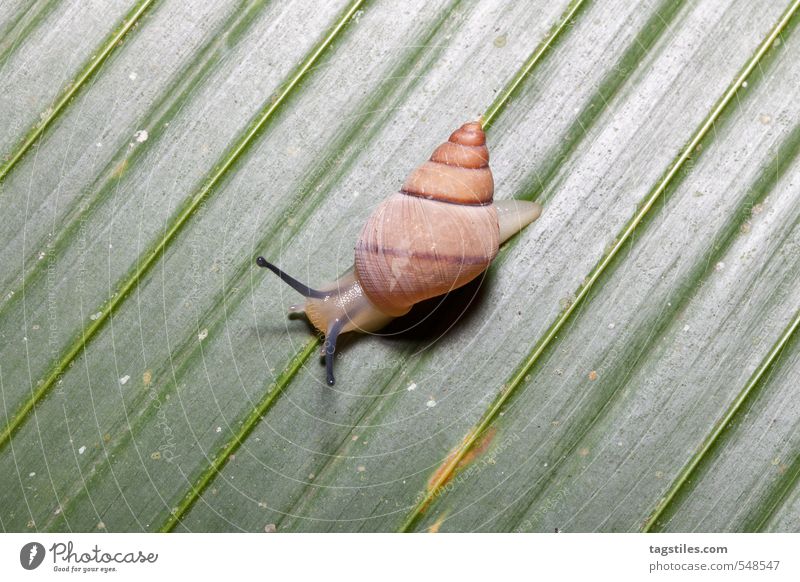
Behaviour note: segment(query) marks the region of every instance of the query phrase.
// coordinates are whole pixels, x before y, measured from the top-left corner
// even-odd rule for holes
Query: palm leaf
[[[552,3],[386,2],[280,3],[219,1],[203,7],[145,1],[104,7],[13,3],[0,9],[0,59],[7,96],[0,104],[7,125],[2,136],[2,279],[0,375],[5,420],[0,439],[0,525],[6,530],[337,530],[796,531],[798,349],[800,242],[795,191],[799,142],[797,2],[560,2]],[[343,341],[335,390],[327,389],[315,355],[321,343],[302,321],[284,318],[292,293],[252,265],[260,253],[314,284],[333,279],[352,262],[352,242],[368,214],[455,126],[485,113],[499,198],[539,199],[547,210],[537,223],[507,243],[483,281],[413,313],[411,331]],[[77,44],[69,61],[52,56],[67,39]]]

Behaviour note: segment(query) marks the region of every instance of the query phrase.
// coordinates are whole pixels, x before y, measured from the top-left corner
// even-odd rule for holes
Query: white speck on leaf
[[[129,77],[130,80],[134,81],[136,80],[138,76],[136,72],[135,71],[131,71],[133,72],[130,72]]]
[[[125,375],[119,379],[119,383],[122,385],[124,385],[129,381],[130,377],[129,375]]]
[[[149,135],[147,131],[147,130],[142,129],[135,132],[134,136],[135,140],[139,143],[143,143],[144,142],[148,139]]]
[[[78,452],[81,456],[86,450],[86,446],[82,446],[78,449]]]
[[[717,263],[716,262],[715,269],[717,272],[722,271],[725,267],[725,263],[721,261]]]
[[[34,472],[30,472],[29,475],[29,477],[33,477],[37,474]]]
[[[221,428],[219,425],[217,428],[216,426],[215,432],[220,433],[222,429]]]
[[[429,408],[432,408],[436,406],[437,402],[432,398],[430,400],[426,402],[426,406]]]
[[[208,335],[208,331],[205,327],[204,329],[200,331],[198,335],[198,339],[201,341],[205,339]]]
[[[690,326],[689,325],[685,325],[683,329],[684,332],[688,332],[690,330]]]
[[[93,321],[98,319],[102,316],[102,312],[98,312],[91,315],[90,314],[90,319],[93,320]]]
[[[416,389],[417,385],[417,384],[412,382],[407,388],[407,391],[413,391]]]

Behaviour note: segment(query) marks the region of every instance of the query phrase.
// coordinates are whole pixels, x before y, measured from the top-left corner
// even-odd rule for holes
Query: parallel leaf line
[[[722,442],[722,434],[747,401],[767,379],[764,375],[771,368],[797,328],[800,315],[800,310],[776,341],[735,399],[728,407],[722,417],[703,441],[699,450],[679,474],[656,506],[643,527],[643,531],[648,532],[659,526],[657,522],[674,503],[678,495],[689,483],[690,478],[695,474],[704,460],[708,458],[713,448]],[[763,172],[747,190],[758,195],[745,201],[749,207],[762,202],[789,169],[800,153],[800,123],[792,131],[776,151],[776,170],[766,167]],[[726,241],[720,245],[726,248],[731,245],[733,241]],[[763,278],[760,272],[756,279]],[[710,263],[717,262],[715,257]],[[768,518],[764,517],[762,524]]]
[[[754,531],[759,532],[764,531],[767,525],[775,516],[778,511],[785,503],[789,494],[795,489],[800,478],[800,454],[795,454],[793,460],[789,464],[786,472],[787,478],[782,480],[782,485],[774,496],[771,502],[752,528],[747,527],[745,531]]]
[[[219,62],[220,52],[235,45],[230,36],[233,31],[237,31],[237,37],[255,21],[254,18],[268,3],[262,0],[250,4],[246,11],[233,14],[225,23],[217,34],[199,50],[197,55],[178,76],[175,89],[170,91],[153,106],[142,124],[145,127],[161,127],[167,122],[197,88],[202,86],[201,80],[206,78],[212,68]],[[156,146],[163,133],[151,133],[150,139],[128,155],[124,150],[105,166],[109,175],[126,155],[130,166],[148,146]],[[101,473],[97,471],[90,476],[88,486],[81,485],[78,492],[64,496],[70,501],[62,505],[62,510],[60,514],[52,516],[43,529],[48,530],[53,522],[69,513],[70,507]],[[101,172],[101,176],[88,191],[101,193],[113,185],[105,174]],[[60,232],[65,241],[77,227],[79,221],[75,221],[74,226]],[[130,437],[123,437],[112,450],[116,451],[130,443]],[[184,343],[173,356],[171,360],[179,359],[186,348]],[[124,425],[130,429],[124,433],[130,436],[136,429],[127,419]],[[145,422],[150,416],[146,414],[137,416],[137,423]],[[29,272],[25,279],[30,283],[31,278],[42,270]],[[60,238],[52,245],[58,254]],[[137,400],[129,407],[135,409],[140,400]],[[94,200],[86,211],[91,211],[94,207]],[[142,395],[141,400],[146,400],[148,396]],[[1,314],[4,306],[0,306]],[[216,301],[215,308],[220,304]]]
[[[787,465],[787,469],[784,476],[780,479],[775,490],[768,499],[764,509],[760,515],[750,519],[745,525],[744,531],[764,531],[767,525],[775,516],[778,511],[786,502],[788,497],[795,489],[800,479],[800,453],[796,452],[793,459]],[[794,350],[795,356],[798,351],[798,335],[796,334],[797,322],[800,318],[800,309],[795,317],[795,334],[783,346],[783,355],[789,350]],[[762,382],[767,383],[770,378],[764,378]],[[777,367],[777,361],[770,372]]]
[[[461,461],[494,420],[505,404],[523,382],[524,378],[576,309],[583,301],[608,266],[627,242],[634,231],[667,188],[726,107],[736,95],[739,88],[752,72],[800,6],[800,0],[795,0],[786,10],[774,27],[714,107],[709,115],[634,216],[616,238],[616,242],[590,274],[571,304],[554,322],[519,369],[496,398],[474,429],[467,434],[454,455],[449,458],[429,487],[425,495],[414,507],[401,527],[400,532],[410,531],[433,500],[439,488],[450,479]]]
[[[328,474],[340,459],[347,457],[346,453],[354,444],[352,437],[353,431],[355,427],[373,424],[375,418],[380,416],[381,409],[391,407],[392,403],[401,392],[391,389],[405,380],[401,377],[393,376],[383,383],[379,389],[373,392],[375,397],[354,422],[353,426],[339,442],[333,453],[326,453],[324,462],[314,468],[314,482],[318,484],[324,482]],[[310,501],[314,493],[320,486],[313,486],[308,482],[299,495],[295,497],[287,508],[280,510],[281,516],[276,522],[277,529],[282,529],[286,519],[291,518],[302,517],[302,511]],[[390,398],[381,398],[388,392]]]
[[[704,259],[698,261],[695,270],[697,274],[691,274],[686,278],[687,282],[682,283],[682,287],[693,289],[692,293],[684,294],[677,300],[673,299],[671,309],[661,311],[661,318],[642,326],[646,329],[651,329],[650,338],[662,337],[670,324],[674,323],[678,314],[684,312],[689,304],[697,295],[716,264],[725,259],[741,232],[741,228],[747,223],[751,216],[748,210],[763,202],[773,192],[776,185],[789,168],[788,164],[774,172],[771,167],[764,167],[761,173],[751,181],[749,186],[743,190],[748,193],[741,201],[728,224],[709,246],[711,250]],[[798,125],[778,147],[775,156],[785,162],[796,159],[800,150],[800,125]],[[657,342],[649,340],[619,386],[625,385],[627,380],[645,361],[657,347]],[[574,443],[565,454],[569,456],[575,449],[579,441],[597,422],[598,417],[594,417],[581,431]],[[755,281],[762,280],[768,267],[764,266],[751,278]],[[725,319],[719,322],[719,328],[725,327],[731,317],[730,313]],[[774,248],[779,248],[785,243],[784,239]],[[535,499],[528,504],[530,508],[535,503]],[[561,461],[557,461],[554,466],[558,466]]]
[[[578,14],[582,7],[586,5],[586,0],[573,0],[555,26],[548,34],[545,39],[529,57],[519,70],[483,115],[483,124],[485,129],[490,128],[496,117],[508,103],[511,98],[519,91],[524,81],[535,67],[540,63],[542,58],[565,29]]]
[[[647,339],[644,343],[635,360],[624,372],[624,376],[615,389],[608,394],[603,404],[592,417],[582,424],[576,434],[572,435],[572,440],[552,467],[552,475],[558,468],[575,450],[580,442],[601,419],[604,411],[612,399],[641,366],[645,365],[647,359],[658,346],[653,339],[663,336],[667,328],[675,322],[676,315],[683,312],[696,294],[683,294],[677,301],[673,299],[671,307],[667,310],[663,310],[654,318],[639,325],[641,329],[649,330]],[[683,281],[677,284],[681,287],[697,290],[701,288],[702,283],[710,273],[708,266],[717,264],[730,249],[740,232],[740,227],[747,221],[749,216],[741,212],[737,212],[723,231],[709,246],[711,252],[698,260],[696,265]],[[739,205],[740,209],[749,208],[762,201],[769,192],[769,187],[759,191],[757,187],[760,183],[760,175],[746,191],[759,192],[754,196],[744,198]],[[535,488],[541,490],[553,482],[551,478],[543,477],[529,487],[523,495]],[[538,496],[533,496],[527,500],[526,509],[522,510],[522,515],[537,503]],[[664,270],[670,271],[674,264]]]
[[[99,69],[112,52],[120,45],[123,39],[156,0],[141,0],[138,4],[126,15],[117,29],[102,45],[98,52],[93,56],[74,82],[66,89],[53,107],[44,114],[42,120],[31,128],[27,136],[10,157],[0,168],[0,182],[4,178],[29,149],[66,107],[74,96]]]
[[[7,61],[10,55],[22,42],[46,17],[51,9],[58,3],[57,0],[47,0],[40,5],[34,4],[23,9],[0,30],[0,62]],[[4,62],[1,66],[6,66]]]
[[[266,0],[261,0],[250,4],[245,11],[235,12],[229,17],[218,33],[201,47],[191,61],[176,75],[169,88],[148,110],[139,121],[138,127],[150,129],[148,140],[131,150],[127,140],[100,170],[90,186],[84,189],[86,194],[73,200],[70,204],[73,210],[62,219],[67,224],[46,241],[49,252],[57,256],[70,244],[80,225],[96,212],[114,189],[118,187],[120,178],[116,175],[123,163],[128,172],[144,156],[155,149],[166,134],[156,129],[167,126],[176,113],[196,90],[202,86],[202,81],[219,62],[221,55],[235,45],[229,37],[232,30],[240,30],[252,24],[252,18],[266,6]],[[18,275],[19,285],[8,293],[11,297],[0,304],[0,318],[23,300],[22,286],[34,286],[47,274],[47,264],[36,259],[40,245],[32,244],[31,257],[24,260],[22,273]],[[86,199],[85,205],[80,204]]]
[[[700,449],[683,469],[659,504],[655,508],[642,529],[643,532],[652,532],[659,519],[664,513],[718,440],[723,432],[729,427],[730,423],[760,383],[766,373],[776,361],[784,348],[800,325],[800,309],[753,374],[745,386],[706,438]]]
[[[743,199],[739,204],[740,211],[733,214],[739,219],[732,219],[721,235],[714,239],[709,246],[710,252],[698,261],[693,274],[688,275],[684,281],[678,283],[679,287],[693,289],[690,293],[681,295],[677,300],[673,299],[670,309],[661,311],[658,317],[640,325],[641,329],[649,330],[648,336],[636,359],[624,373],[623,377],[601,408],[589,421],[581,425],[577,435],[553,465],[553,472],[568,458],[574,453],[581,440],[602,419],[602,413],[613,395],[626,385],[629,378],[645,364],[647,360],[659,346],[653,338],[663,337],[668,328],[676,322],[677,315],[685,311],[690,303],[699,293],[703,284],[713,271],[713,266],[726,257],[740,233],[740,227],[748,222],[750,214],[741,210],[750,208],[763,201],[771,191],[777,179],[771,181],[762,174],[752,181],[746,191],[756,193]],[[540,489],[553,482],[552,478],[542,478],[525,491],[527,492],[535,487]],[[753,275],[752,280],[757,281],[763,278],[767,267],[763,268]],[[729,314],[717,324],[719,329],[726,326],[731,316]],[[527,509],[534,507],[539,497],[528,498]],[[692,365],[699,357],[695,357],[687,365]],[[769,186],[763,187],[764,182],[770,182]],[[782,241],[776,248],[782,246]]]
[[[161,532],[170,532],[177,526],[181,518],[195,502],[201,493],[216,476],[228,460],[257,425],[264,414],[271,406],[291,380],[304,365],[306,361],[317,349],[320,340],[316,338],[307,342],[303,348],[284,370],[267,391],[266,395],[248,415],[237,433],[214,458],[196,482],[173,511],[160,529]]]
[[[742,198],[726,224],[708,246],[709,251],[697,260],[695,265],[677,286],[694,291],[687,294],[681,294],[677,300],[673,299],[670,309],[662,309],[657,317],[641,324],[640,328],[650,330],[647,337],[654,338],[663,336],[668,326],[674,323],[677,314],[682,313],[696,296],[710,274],[709,265],[715,265],[724,259],[741,233],[741,229],[751,217],[750,209],[763,202],[790,168],[790,162],[796,160],[800,151],[800,125],[797,125],[775,149],[774,157],[784,163],[776,169],[765,165],[755,178],[742,191],[746,193]],[[600,419],[601,410],[589,420],[583,423],[559,459],[552,466],[553,473],[573,452],[581,440]],[[624,386],[635,371],[641,367],[657,346],[655,342],[647,340],[636,359],[625,372],[619,386]],[[535,488],[541,489],[553,480],[543,478],[525,491]],[[760,78],[765,74],[763,60],[749,83],[752,89],[755,74]],[[527,499],[527,509],[533,507],[539,498],[535,495]],[[716,131],[703,142],[703,151],[708,149],[709,138],[717,139]],[[753,280],[757,281],[763,278],[766,266],[753,276]],[[665,273],[672,270],[674,264],[664,268]],[[676,189],[682,177],[671,186]],[[720,327],[727,323],[727,318],[720,322]],[[613,394],[606,399],[608,403]]]
[[[524,193],[524,200],[539,200],[546,204],[548,194],[556,188],[556,179],[565,159],[573,153],[605,110],[609,102],[614,99],[644,57],[670,27],[687,0],[661,0],[660,4],[652,8],[652,14],[640,27],[639,31],[615,63],[596,85],[592,96],[574,118],[564,133],[564,138],[543,161],[536,170],[531,173],[519,190]]]
[[[45,396],[68,366],[75,359],[133,289],[142,277],[159,258],[176,235],[203,201],[233,166],[240,156],[246,151],[257,135],[294,90],[356,12],[368,0],[354,0],[337,21],[333,28],[317,47],[301,64],[278,95],[274,97],[234,147],[216,167],[215,171],[204,181],[200,190],[183,209],[163,237],[145,256],[131,276],[121,284],[119,290],[107,306],[103,308],[99,317],[85,329],[48,376],[12,418],[11,422],[0,433],[0,450],[6,444],[13,433],[21,424],[39,400]]]

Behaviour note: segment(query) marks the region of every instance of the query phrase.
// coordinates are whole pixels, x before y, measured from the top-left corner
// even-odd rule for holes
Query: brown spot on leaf
[[[123,175],[127,168],[128,164],[127,157],[117,164],[112,172],[112,178],[119,178]]]
[[[438,533],[443,522],[444,522],[447,513],[442,513],[436,520],[428,529],[428,533]]]
[[[453,460],[458,453],[475,435],[474,430],[469,433],[462,441],[460,445],[453,450],[439,467],[429,480],[427,486],[429,492],[446,484],[455,476],[455,474],[470,464],[487,450],[496,436],[497,430],[495,427],[490,427],[470,448],[458,462],[455,467],[446,474]]]

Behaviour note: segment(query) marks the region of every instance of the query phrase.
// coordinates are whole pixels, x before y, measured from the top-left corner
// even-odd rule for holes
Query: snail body
[[[313,325],[326,335],[325,351],[328,385],[334,385],[333,362],[337,336],[348,331],[376,331],[393,319],[409,312],[415,303],[447,293],[468,283],[484,272],[498,252],[499,245],[538,217],[541,212],[540,204],[512,200],[493,202],[494,183],[489,164],[489,155],[481,122],[475,121],[463,125],[435,150],[430,159],[412,172],[398,192],[390,196],[376,208],[364,226],[356,244],[354,267],[333,283],[317,290],[300,283],[261,257],[257,259],[258,265],[269,269],[307,298],[305,305],[292,307],[294,311],[303,310]]]

